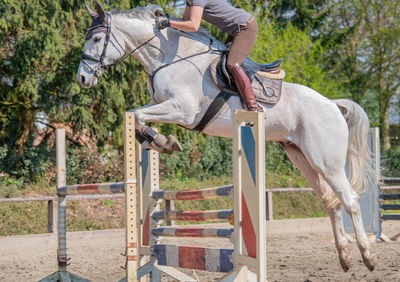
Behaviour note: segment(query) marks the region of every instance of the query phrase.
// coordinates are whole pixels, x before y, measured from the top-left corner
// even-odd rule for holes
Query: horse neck
[[[143,52],[144,46],[136,50],[135,49],[152,37],[154,34],[147,35],[139,33],[134,33],[137,29],[137,21],[126,16],[117,14],[112,16],[112,31],[116,37],[119,43],[123,43],[124,50],[127,53],[134,51],[132,55],[144,66],[147,72],[152,67],[153,63],[151,57],[151,55],[146,52]]]
[[[155,36],[150,42],[133,53],[134,57],[140,62],[148,73],[152,73],[160,67],[161,65],[175,61],[180,58],[184,58],[202,52],[207,51],[209,47],[210,37],[200,33],[194,33],[182,32],[171,28],[165,29],[160,32],[154,29],[153,25],[146,23],[143,24],[143,30],[146,31],[153,30],[145,35],[138,36],[139,32],[136,32],[137,26],[137,22],[131,21],[129,19],[119,17],[121,29],[120,30],[128,40],[126,47],[130,52],[154,36]],[[220,43],[213,39],[217,44],[219,49],[221,48]]]

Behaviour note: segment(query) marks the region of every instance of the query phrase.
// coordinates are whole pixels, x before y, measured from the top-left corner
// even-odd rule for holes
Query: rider
[[[184,31],[198,31],[202,19],[214,25],[218,28],[227,33],[232,40],[232,44],[227,59],[227,67],[234,80],[238,90],[242,97],[249,111],[262,111],[262,108],[257,104],[253,90],[249,79],[241,65],[244,60],[248,55],[256,40],[258,33],[258,24],[256,19],[249,13],[241,9],[233,7],[224,0],[187,0],[184,14],[183,21],[177,21],[166,19],[161,20],[156,24],[160,30],[169,27]]]

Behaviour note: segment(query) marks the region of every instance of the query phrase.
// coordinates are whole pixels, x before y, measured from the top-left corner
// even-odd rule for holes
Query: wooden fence
[[[38,197],[16,198],[1,198],[0,203],[30,202],[39,201],[47,201],[48,205],[47,207],[48,211],[48,233],[52,233],[57,231],[56,222],[57,224],[57,197]],[[273,220],[273,208],[272,195],[273,193],[288,192],[313,192],[312,188],[266,188],[267,212],[267,220]],[[125,194],[121,193],[121,194],[90,195],[68,195],[67,198],[68,201],[73,200],[87,200],[110,199],[125,198]],[[400,190],[400,185],[398,186],[394,185],[388,186],[385,184],[400,184],[400,177],[396,178],[392,177],[385,177],[381,179],[381,190]],[[174,201],[169,199],[166,203],[166,210],[174,210]],[[167,225],[174,225],[174,222],[170,221],[167,221]]]

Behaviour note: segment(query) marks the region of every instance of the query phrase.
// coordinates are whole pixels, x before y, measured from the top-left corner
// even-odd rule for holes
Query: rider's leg
[[[228,55],[227,62],[227,67],[231,74],[235,82],[236,86],[244,101],[249,111],[256,111],[262,108],[257,104],[250,80],[241,65],[241,64],[248,55],[257,37],[258,33],[258,27],[257,20],[253,17],[251,17],[246,26],[240,26],[240,30],[236,34],[233,39],[232,45]]]

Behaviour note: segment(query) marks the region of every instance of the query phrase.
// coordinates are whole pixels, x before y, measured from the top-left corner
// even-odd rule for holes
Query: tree
[[[67,124],[73,128],[75,134],[84,133],[95,137],[100,144],[106,140],[110,140],[110,132],[113,144],[122,144],[121,130],[123,114],[126,110],[149,103],[146,87],[146,77],[140,65],[132,58],[112,69],[102,77],[102,81],[97,88],[87,90],[81,89],[75,79],[76,73],[85,42],[84,35],[91,19],[85,8],[85,1],[81,0],[70,1],[0,0],[0,7],[0,86],[0,145],[8,147],[6,159],[10,161],[15,160],[15,166],[20,162],[31,135],[37,131],[36,124],[40,123],[51,127],[58,123]],[[123,10],[135,5],[137,1],[109,1],[109,5],[105,5],[107,11],[116,5]],[[88,4],[94,8],[96,2],[92,0]],[[138,1],[144,5],[154,1]],[[15,153],[21,157],[10,157]]]
[[[282,28],[286,27],[288,23],[304,31],[310,31],[313,38],[319,38],[319,29],[330,13],[329,6],[329,0],[305,0],[274,0],[276,1],[271,1],[269,9],[270,9],[268,16],[277,24]]]
[[[389,120],[389,107],[392,96],[400,94],[399,88],[400,84],[400,3],[396,1],[381,0],[383,1],[372,0],[361,3],[364,5],[363,9],[367,11],[365,19],[365,29],[368,39],[365,43],[365,49],[371,60],[365,65],[371,69],[373,74],[374,82],[373,86],[376,90],[379,98],[379,118],[381,126],[381,133],[383,144],[383,148],[387,150],[390,149]]]
[[[399,22],[400,2],[387,0],[381,1],[371,0],[365,1],[357,0],[332,2],[331,8],[332,12],[330,20],[325,23],[323,44],[328,47],[328,62],[334,74],[344,85],[352,99],[361,104],[366,93],[373,92],[379,102],[379,121],[384,149],[390,149],[388,114],[391,96],[399,94],[400,48],[400,27]]]

